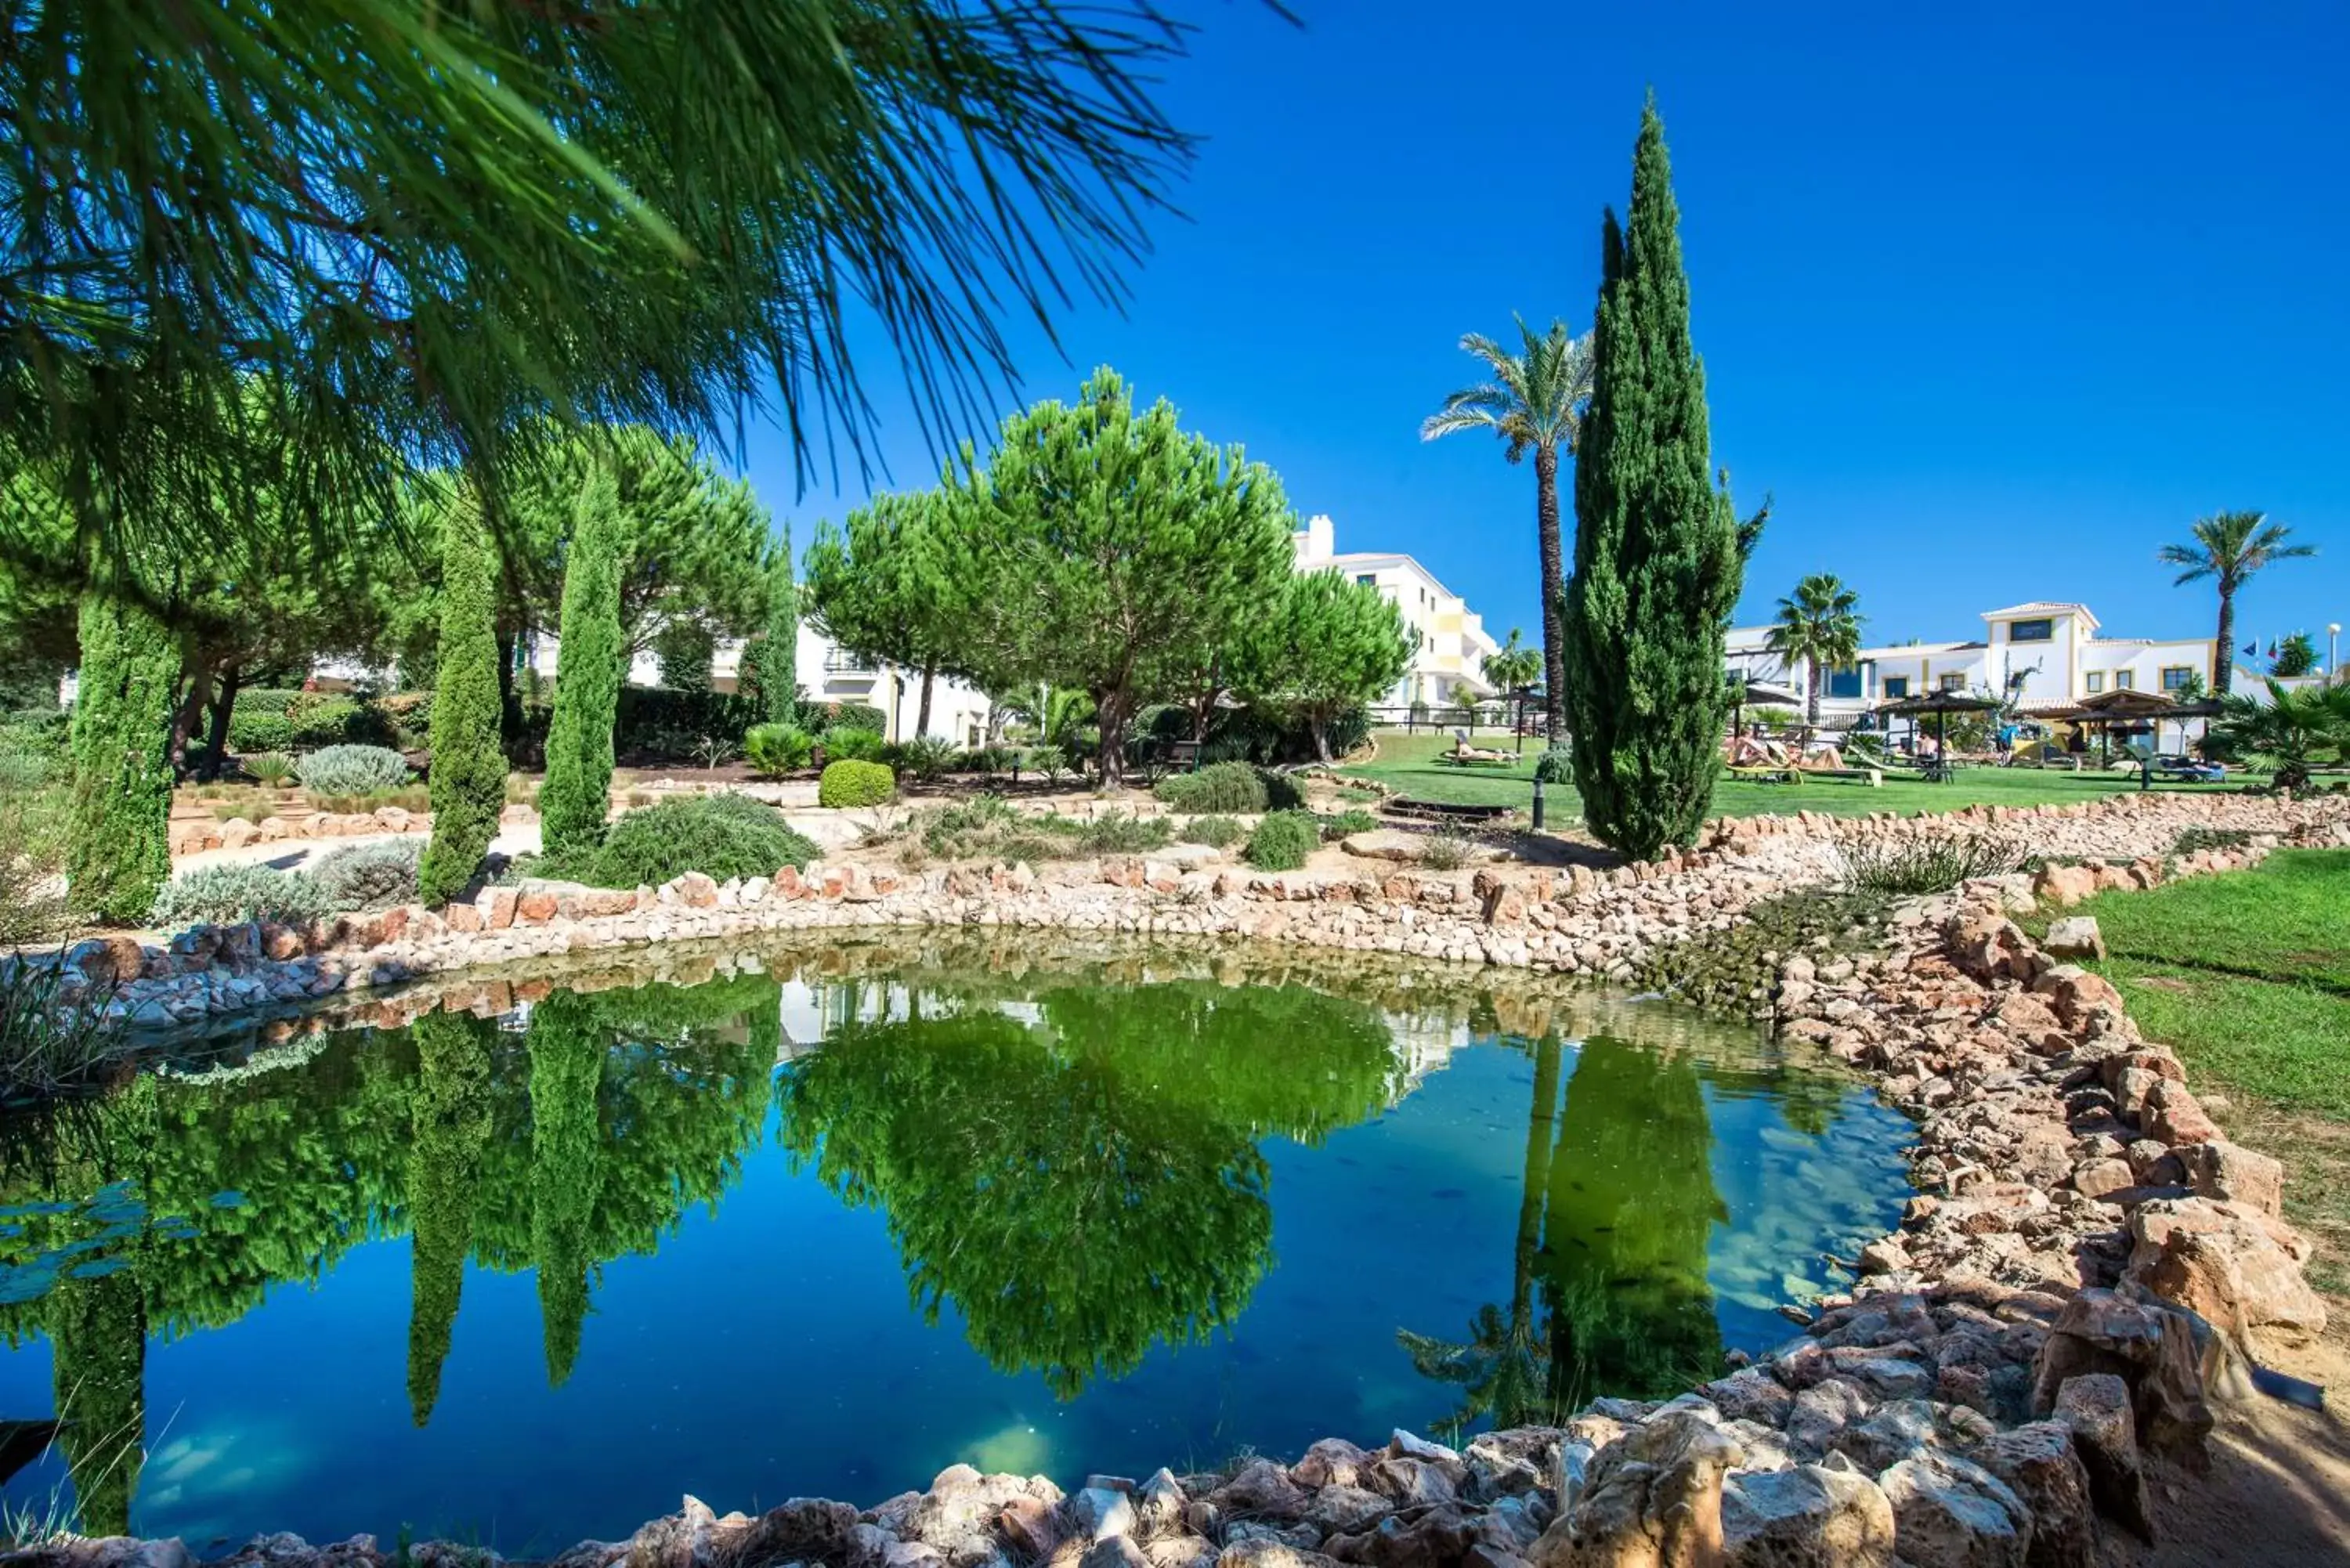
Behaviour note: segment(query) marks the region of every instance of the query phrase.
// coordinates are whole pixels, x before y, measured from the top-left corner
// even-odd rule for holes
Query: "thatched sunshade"
[[[1947,763],[1947,715],[1955,712],[1984,712],[1999,711],[2003,704],[1995,700],[1960,692],[1937,691],[1881,704],[1875,711],[1886,717],[1910,717],[1914,722],[1920,716],[1930,714],[1936,717],[1937,756],[1935,760],[1938,768]]]

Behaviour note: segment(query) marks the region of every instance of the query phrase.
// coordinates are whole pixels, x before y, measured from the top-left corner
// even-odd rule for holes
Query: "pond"
[[[1214,1465],[1243,1449],[1292,1456],[1315,1438],[1537,1421],[1599,1394],[1665,1395],[1791,1333],[1775,1304],[1835,1284],[1825,1266],[1898,1220],[1909,1127],[1852,1081],[1665,1002],[1600,999],[1526,980],[1198,951],[932,942],[730,956],[694,985],[583,975],[491,1016],[434,1011],[402,1027],[343,1028],[142,1075],[98,1104],[7,1127],[0,1196],[0,1495],[13,1509],[77,1507],[86,1532],[183,1535],[199,1552],[261,1531],[450,1537],[525,1556],[625,1534],[691,1492],[723,1511],[824,1495],[870,1506],[958,1461],[1060,1479]]]

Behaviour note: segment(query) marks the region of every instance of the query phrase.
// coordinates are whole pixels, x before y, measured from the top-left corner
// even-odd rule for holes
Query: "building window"
[[[2184,666],[2163,667],[2160,674],[2161,687],[2165,692],[2174,693],[2186,690],[2190,683],[2194,672],[2191,667]]]
[[[2135,690],[2135,681],[2134,671],[2127,670],[2122,670],[2115,672],[2115,689],[2119,690]]]
[[[1962,673],[1955,672],[1948,672],[1938,677],[1938,689],[1943,693],[1953,693],[1964,691],[1964,677]]]
[[[1829,698],[1844,699],[1859,698],[1862,694],[1862,674],[1858,666],[1829,670],[1825,683],[1825,693]]]
[[[2085,678],[2086,692],[2093,695],[2102,693],[2105,689],[2105,673],[2101,671],[2091,671],[2086,673]]]
[[[2045,642],[2053,640],[2054,623],[2052,618],[2040,618],[2014,621],[2010,628],[2010,640],[2016,642]]]
[[[1356,584],[1363,586],[1377,586],[1377,577],[1375,573],[1357,574],[1355,579]]]
[[[1884,696],[1890,700],[1903,700],[1910,696],[1910,680],[1908,676],[1886,677],[1883,685]]]

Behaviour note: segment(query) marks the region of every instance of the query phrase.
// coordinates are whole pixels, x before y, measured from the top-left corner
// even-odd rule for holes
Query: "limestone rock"
[[[2066,1379],[2058,1391],[2054,1414],[2070,1428],[2088,1480],[2092,1501],[2099,1511],[2147,1540],[2152,1536],[2144,1471],[2127,1386],[2117,1375],[2090,1374]]]
[[[1253,1537],[1237,1541],[1227,1546],[1217,1558],[1215,1568],[1336,1568],[1335,1560],[1320,1552],[1298,1548],[1265,1537]]]
[[[1424,841],[1420,836],[1401,830],[1378,829],[1347,836],[1341,841],[1341,847],[1348,854],[1359,857],[1413,863],[1420,858]]]
[[[1877,1479],[1893,1511],[1899,1555],[1907,1568],[2025,1568],[2032,1521],[2024,1503],[2006,1483],[1973,1462],[1955,1455],[1930,1452],[1897,1463]]]
[[[1721,1506],[1725,1473],[1745,1459],[1742,1446],[1699,1411],[1684,1408],[1661,1413],[1598,1452],[1575,1504],[1549,1527],[1528,1556],[1534,1568],[1697,1568],[1721,1561],[1723,1535]]]
[[[2034,1423],[2000,1433],[1975,1450],[1974,1457],[2021,1497],[2030,1514],[2030,1540],[2026,1556],[2027,1568],[2094,1568],[2096,1542],[2089,1479],[2067,1426],[2054,1420]]]
[[[1411,1515],[1391,1514],[1368,1532],[1336,1536],[1327,1543],[1329,1554],[1340,1561],[1363,1564],[1367,1568],[1455,1568],[1477,1542],[1478,1531],[1458,1506],[1446,1504]]]
[[[2301,1275],[2308,1243],[2286,1224],[2255,1209],[2208,1199],[2159,1199],[2141,1205],[2131,1215],[2130,1232],[2134,1244],[2127,1267],[2155,1295],[2185,1307],[2237,1337],[2258,1327],[2310,1334],[2323,1332],[2326,1320],[2325,1304]]]
[[[1889,1568],[1894,1562],[1895,1521],[1890,1502],[1872,1480],[1850,1470],[1806,1465],[1778,1471],[1742,1471],[1731,1477],[1722,1493],[1721,1514],[1727,1561],[1742,1568]]]
[[[2281,1163],[2271,1157],[2223,1141],[2188,1146],[2177,1151],[2187,1180],[2196,1195],[2227,1201],[2273,1217],[2280,1215],[2283,1171]]]
[[[1226,1517],[1268,1519],[1287,1522],[1302,1518],[1309,1499],[1281,1465],[1270,1460],[1258,1459],[1249,1464],[1209,1499]]]
[[[2043,944],[2044,950],[2060,958],[2071,960],[2088,959],[2104,960],[2107,952],[2097,920],[2090,916],[2062,917],[2051,923]]]
[[[1316,1488],[1333,1485],[1356,1485],[1374,1457],[1351,1442],[1339,1438],[1326,1438],[1313,1444],[1290,1472],[1293,1480],[1301,1486]]]

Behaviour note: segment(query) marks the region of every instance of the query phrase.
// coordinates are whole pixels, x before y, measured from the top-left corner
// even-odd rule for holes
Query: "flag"
[[[2259,646],[2256,639],[2253,643],[2245,645],[2242,651],[2249,657],[2259,657]]]
[[[2276,640],[2272,639],[2268,649],[2267,657],[2272,661],[2278,657],[2279,646]]]

